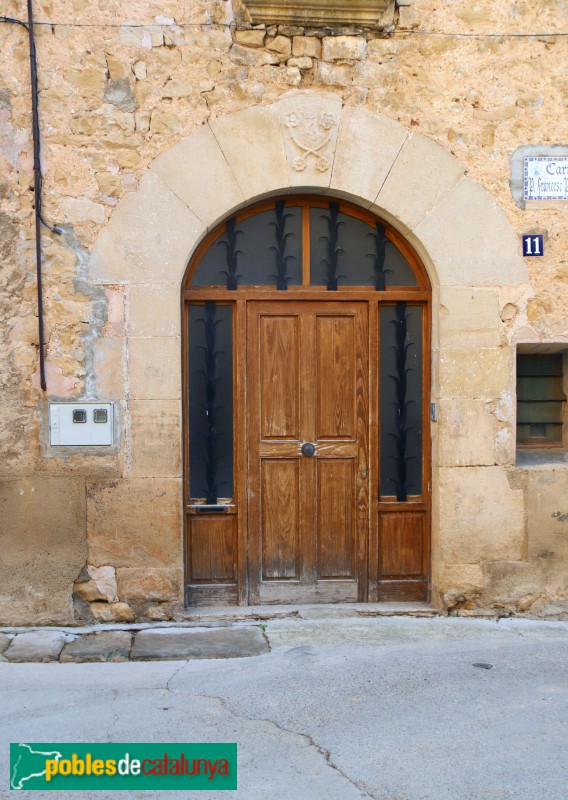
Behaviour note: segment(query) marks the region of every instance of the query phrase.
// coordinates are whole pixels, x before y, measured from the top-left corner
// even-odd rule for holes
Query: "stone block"
[[[523,490],[510,488],[506,470],[500,467],[459,467],[455,468],[440,468],[439,473],[439,520],[441,560],[447,564],[478,564],[482,561],[501,560],[520,560],[526,557],[526,513]]]
[[[235,628],[200,630],[176,629],[169,628],[141,631],[136,634],[131,656],[132,661],[163,660],[173,660],[239,658],[261,655],[268,652],[268,645],[260,629],[256,627]]]
[[[297,87],[301,82],[301,74],[299,69],[297,66],[289,65],[283,69],[281,74],[281,78],[284,83],[289,86]]]
[[[495,464],[494,449],[494,418],[490,412],[485,401],[476,399],[452,399],[440,399],[439,406],[438,428],[439,466],[491,466]]]
[[[96,174],[96,178],[101,194],[102,194],[108,197],[116,197],[120,195],[122,184],[122,179],[120,175],[107,172],[100,172]]]
[[[61,202],[62,207],[66,220],[74,224],[86,222],[93,222],[101,224],[106,222],[106,212],[105,207],[86,198],[81,198],[65,197]]]
[[[263,29],[255,29],[251,30],[240,30],[235,31],[235,39],[238,44],[250,47],[263,47],[266,35],[266,31]]]
[[[420,23],[420,14],[415,8],[404,6],[399,9],[399,27],[402,29],[411,29],[419,27]]]
[[[209,126],[203,125],[189,137],[182,140],[168,149],[151,163],[151,168],[161,179],[191,210],[205,225],[212,226],[227,213],[245,202],[244,195]],[[207,164],[207,180],[203,179],[203,164]],[[199,152],[199,158],[194,157]]]
[[[133,622],[135,618],[134,612],[128,604],[123,602],[113,602],[109,603],[99,602],[93,602],[90,606],[90,611],[97,622],[106,623],[113,623],[122,622],[126,623]]]
[[[182,560],[181,509],[181,479],[136,479],[105,482],[88,485],[87,509],[87,525],[89,548],[89,560],[91,564],[147,568],[152,567],[178,567]]]
[[[107,300],[107,335],[119,337],[123,336],[125,332],[124,305],[124,290],[105,289],[105,293]]]
[[[85,480],[67,476],[63,478],[39,477],[4,481],[0,483],[0,551],[1,555],[0,574],[0,624],[15,625],[46,624],[72,624],[74,620],[72,598],[73,584],[86,562],[87,552],[85,521]]]
[[[367,43],[365,37],[355,36],[336,36],[332,37],[324,37],[322,44],[322,58],[326,61],[343,61],[360,60],[365,58],[367,50]]]
[[[138,109],[138,104],[133,94],[129,77],[122,77],[109,80],[106,85],[103,96],[104,101],[113,105],[123,111],[131,113]]]
[[[88,602],[102,601],[106,599],[105,596],[100,593],[94,580],[90,580],[79,583],[77,581],[74,585],[74,592]]]
[[[529,551],[531,558],[546,564],[549,572],[563,572],[565,577],[568,572],[568,473],[565,468],[551,466],[528,471],[528,489],[527,493],[528,513]]]
[[[413,231],[421,246],[429,255],[434,264],[440,285],[482,286],[513,285],[522,283],[528,279],[527,268],[519,252],[518,237],[511,227],[506,217],[490,194],[468,178],[464,178],[455,185]],[[480,236],[480,230],[490,234]]]
[[[297,57],[291,58],[287,61],[287,67],[295,67],[301,70],[311,69],[313,64],[312,58],[307,57]]]
[[[104,566],[96,567],[88,564],[87,571],[94,582],[98,590],[108,602],[118,602],[118,594],[115,568],[111,566]]]
[[[331,180],[332,168],[341,112],[341,98],[329,93],[304,91],[298,92],[291,91],[281,98],[279,105],[282,129],[284,132],[287,160],[289,171],[287,183],[291,186],[310,186],[328,188]],[[311,153],[306,151],[305,146],[313,148]]]
[[[431,139],[414,133],[405,143],[398,155],[376,201],[377,211],[384,207],[401,222],[406,230],[414,228],[440,201],[456,184],[463,176],[463,168],[457,160],[440,145]]]
[[[151,602],[162,602],[183,600],[181,564],[179,570],[147,568],[119,568],[117,572],[118,584],[120,596],[128,601]]]
[[[181,335],[180,293],[179,284],[145,284],[131,286],[128,298],[129,307],[128,322],[128,331],[130,336],[139,338],[156,337],[176,337]]]
[[[285,60],[286,56],[282,56],[278,53],[251,47],[246,47],[239,44],[235,44],[231,47],[230,56],[231,61],[242,66],[261,66],[269,64],[278,64]]]
[[[440,347],[453,348],[464,348],[473,347],[490,348],[499,347],[502,338],[499,311],[499,295],[497,290],[473,288],[443,287],[440,291],[439,338]]]
[[[63,663],[102,662],[123,662],[128,660],[132,638],[132,634],[127,631],[103,631],[87,635],[81,636],[66,644],[61,653],[60,660]]]
[[[148,607],[144,612],[144,617],[153,621],[170,621],[174,619],[178,610],[175,603],[161,603],[159,604]],[[183,603],[176,605],[183,607]]]
[[[143,339],[131,338],[129,342],[129,357],[131,398],[136,399],[178,399],[181,395],[181,373],[180,362],[181,346],[180,339],[176,337],[157,337]]]
[[[94,364],[98,396],[102,398],[123,399],[125,395],[125,341],[121,338],[100,338],[95,341],[94,350]]]
[[[342,113],[331,182],[332,189],[367,200],[370,204],[374,202],[406,139],[407,133],[403,126],[393,121],[380,117],[362,108],[345,107]]]
[[[280,113],[278,105],[262,107],[254,107],[224,116],[218,117],[209,124],[229,166],[245,196],[251,198],[273,191],[277,187],[288,187],[288,172]]]
[[[441,397],[483,398],[489,400],[499,398],[504,391],[511,387],[511,377],[510,373],[512,353],[509,348],[497,348],[445,349],[439,351],[439,392]]]
[[[57,661],[66,639],[66,634],[60,631],[31,631],[16,635],[3,655],[6,660],[13,662],[46,662]]]
[[[303,57],[303,56],[313,58],[320,59],[322,48],[321,41],[318,37],[308,36],[294,36],[292,50],[294,56]]]
[[[178,115],[170,111],[163,109],[157,108],[152,111],[150,122],[150,132],[158,136],[171,137],[180,133],[183,127],[183,121]]]
[[[131,414],[131,422],[130,477],[176,477],[181,475],[181,445],[182,441],[181,404],[178,400],[132,400],[130,408]]]
[[[288,56],[292,53],[292,42],[290,38],[278,34],[274,39],[267,41],[266,46],[267,49],[275,52],[281,55]]]
[[[192,249],[205,231],[205,226],[154,172],[149,172],[143,177],[137,192],[125,195],[113,214],[108,224],[99,234],[90,259],[89,268],[91,281],[101,284],[147,283],[179,283]]]
[[[442,579],[439,588],[443,591],[454,590],[468,592],[483,589],[484,581],[484,576],[482,567],[478,564],[451,564],[444,566]]]
[[[353,78],[353,70],[351,66],[339,65],[321,61],[317,63],[316,74],[319,81],[326,86],[347,87],[351,85]]]

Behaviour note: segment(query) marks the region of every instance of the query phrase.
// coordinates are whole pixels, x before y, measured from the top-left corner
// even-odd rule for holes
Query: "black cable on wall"
[[[34,31],[32,0],[27,0],[28,22],[0,15],[0,22],[10,23],[20,25],[28,31],[32,104],[32,129],[34,164],[33,168],[34,177],[35,219],[36,256],[37,293],[39,341],[39,352],[40,386],[43,391],[47,391],[45,368],[45,345],[43,303],[42,268],[42,249],[41,232],[42,224],[54,233],[60,234],[64,233],[59,228],[49,225],[44,219],[42,213],[42,187],[40,137],[38,103],[38,92],[37,61]]]

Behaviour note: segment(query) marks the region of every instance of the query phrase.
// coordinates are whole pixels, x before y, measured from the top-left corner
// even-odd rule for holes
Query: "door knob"
[[[307,442],[302,445],[301,450],[302,455],[307,456],[312,456],[315,454],[316,450],[315,445],[309,442]]]

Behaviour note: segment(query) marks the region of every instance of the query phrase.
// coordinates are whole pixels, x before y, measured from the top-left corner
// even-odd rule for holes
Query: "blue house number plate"
[[[542,256],[544,251],[543,240],[543,235],[522,235],[523,245],[523,256]]]

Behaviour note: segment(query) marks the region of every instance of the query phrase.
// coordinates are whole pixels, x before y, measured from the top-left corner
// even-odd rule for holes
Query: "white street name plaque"
[[[555,200],[568,200],[568,156],[524,156],[524,201]]]

